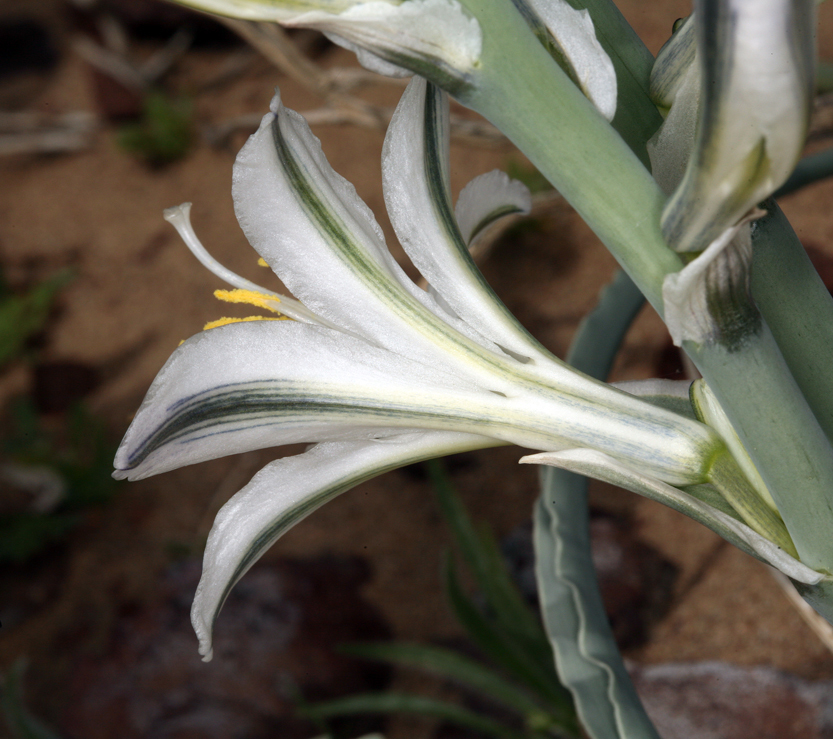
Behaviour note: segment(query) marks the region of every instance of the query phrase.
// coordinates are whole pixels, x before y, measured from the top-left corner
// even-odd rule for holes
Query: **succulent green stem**
[[[511,5],[490,0],[467,0],[466,5],[482,24],[484,42],[480,69],[473,84],[462,96],[460,101],[476,110],[504,131],[561,193],[602,240],[658,312],[663,315],[662,287],[665,276],[682,268],[681,258],[666,246],[659,227],[665,196],[630,146],[598,112],[546,52]],[[747,336],[740,349],[731,352],[718,344],[685,346],[719,400],[774,497],[803,562],[823,571],[833,571],[833,452],[764,322]],[[635,97],[618,104],[646,105]]]

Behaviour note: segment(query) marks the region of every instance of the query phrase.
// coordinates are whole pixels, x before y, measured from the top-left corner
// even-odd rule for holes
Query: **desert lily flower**
[[[695,13],[681,25],[657,57],[650,84],[655,103],[669,111],[665,123],[649,146],[655,178],[671,197],[662,214],[662,231],[670,247],[694,260],[684,270],[667,278],[663,290],[667,323],[675,340],[717,341],[731,347],[756,328],[757,314],[749,300],[750,222],[765,213],[755,207],[786,181],[800,156],[807,128],[813,93],[815,0],[701,0],[695,3]]]
[[[521,327],[486,285],[469,256],[468,245],[496,217],[528,209],[528,192],[498,172],[478,177],[462,192],[455,211],[451,208],[448,173],[448,111],[446,94],[415,77],[397,108],[385,141],[383,171],[386,205],[401,243],[431,285],[430,292],[417,287],[390,256],[374,218],[350,184],[333,172],[305,121],[274,98],[271,112],[237,157],[233,193],[238,220],[250,242],[299,300],[280,297],[219,267],[200,246],[187,220],[187,207],[167,213],[203,263],[238,289],[223,296],[279,311],[295,320],[226,322],[184,342],[159,373],[125,437],[116,457],[117,477],[135,479],[233,453],[296,442],[316,444],[304,454],[271,462],[222,508],[210,534],[192,616],[204,658],[210,659],[213,624],[230,588],[283,532],[335,495],[376,474],[418,460],[469,449],[512,443],[547,452],[578,447],[592,450],[668,486],[691,486],[740,474],[724,442],[710,427],[584,376],[550,355]],[[762,518],[753,510],[738,526],[759,545],[758,556],[772,561],[778,551],[769,539],[794,552],[777,514]]]

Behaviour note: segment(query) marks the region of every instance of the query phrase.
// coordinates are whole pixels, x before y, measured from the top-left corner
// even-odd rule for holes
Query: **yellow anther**
[[[250,316],[243,318],[235,318],[225,317],[206,323],[203,329],[204,331],[223,326],[236,323],[256,321],[273,321],[290,320],[285,316],[273,317]]]
[[[262,267],[269,267],[269,264],[261,257],[260,257],[257,262],[258,265]]]
[[[274,295],[270,295],[253,291],[240,289],[233,290],[216,290],[213,296],[222,301],[232,303],[242,303],[252,305],[269,310],[275,313],[279,313],[278,309],[273,305],[280,302],[279,298]]]

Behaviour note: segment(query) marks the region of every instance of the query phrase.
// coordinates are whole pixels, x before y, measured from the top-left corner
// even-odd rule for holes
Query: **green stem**
[[[660,218],[665,199],[652,177],[620,135],[602,117],[542,48],[512,5],[486,0],[468,0],[467,5],[481,23],[484,39],[482,66],[475,83],[461,99],[504,131],[572,205],[605,244],[658,312],[663,315],[662,286],[665,276],[682,268],[682,260],[665,245],[660,229]],[[833,451],[799,390],[766,324],[747,340],[741,351],[730,352],[720,346],[685,347],[714,391],[772,493],[803,561],[811,567],[833,571]]]
[[[481,68],[473,85],[461,95],[461,102],[478,111],[507,134],[591,226],[654,305],[661,305],[661,287],[665,274],[682,269],[682,260],[665,245],[659,226],[665,198],[645,166],[615,129],[605,120],[546,52],[510,3],[497,3],[492,0],[468,0],[467,7],[476,15],[484,31]],[[646,97],[642,110],[655,110]]]
[[[618,104],[612,124],[646,167],[650,166],[645,142],[656,132],[664,120],[649,98],[649,83],[654,57],[621,13],[612,0],[567,0],[575,9],[587,9],[591,16],[597,37],[613,63],[616,72],[618,91]]]
[[[798,385],[828,438],[833,440],[833,347],[830,328],[833,324],[833,299],[810,261],[805,250],[779,207],[771,200],[764,205],[769,214],[757,222],[753,231],[752,289],[755,300],[770,328]]]
[[[720,345],[698,346],[686,341],[684,347],[712,389],[772,494],[802,561],[811,568],[827,571],[833,569],[833,478],[833,450],[791,374],[769,328],[764,324],[759,332],[748,338],[741,351],[730,352]]]

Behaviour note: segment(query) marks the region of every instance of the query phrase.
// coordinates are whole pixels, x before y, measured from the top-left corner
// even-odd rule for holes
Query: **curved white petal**
[[[455,0],[369,0],[177,0],[183,4],[205,11],[253,21],[274,21],[290,27],[307,27],[322,31],[335,42],[357,52],[361,64],[382,74],[440,74],[451,84],[465,85],[481,55],[482,35],[479,23]]]
[[[271,21],[282,23],[292,20],[301,14],[313,11],[323,11],[333,14],[341,13],[362,2],[362,0],[287,0],[283,2],[274,0],[176,0],[180,3],[202,11],[230,17],[253,21]]]
[[[779,187],[788,177],[801,153],[809,119],[813,89],[815,1],[811,0],[722,0],[716,2],[695,2],[695,19],[702,86],[696,146],[682,183],[665,208],[662,221],[663,233],[670,246],[678,251],[702,251],[726,229],[739,221],[749,210]]]
[[[699,68],[696,59],[696,36],[694,16],[691,15],[674,23],[674,31],[672,36],[663,46],[658,53],[650,75],[649,94],[653,102],[659,107],[666,110],[676,102],[678,94],[688,75],[691,68]]]
[[[376,0],[354,4],[348,9],[337,14],[323,10],[304,13],[284,24],[318,29],[326,33],[331,40],[356,52],[361,63],[373,71],[396,76],[414,73],[432,75],[438,70],[450,81],[456,79],[458,84],[467,84],[467,78],[479,61],[482,44],[482,35],[478,21],[468,14],[457,0],[410,0],[397,4]]]
[[[460,193],[455,208],[455,215],[462,239],[469,247],[484,231],[487,227],[504,216],[515,214],[528,214],[531,209],[531,196],[527,187],[518,180],[514,180],[501,170],[494,170],[477,177],[468,183]]]
[[[520,463],[546,464],[607,482],[660,502],[690,517],[706,526],[745,552],[778,569],[797,581],[814,585],[824,578],[823,574],[811,569],[738,520],[684,492],[636,470],[626,464],[613,459],[604,453],[587,449],[569,449],[571,450],[531,455],[521,458]]]
[[[403,355],[412,356],[445,368],[456,351],[482,353],[472,342],[491,350],[492,345],[456,319],[447,315],[425,291],[415,287],[389,253],[375,218],[350,183],[332,170],[317,139],[301,116],[283,107],[277,94],[272,103],[272,110],[238,155],[234,170],[233,193],[236,214],[249,241],[300,301],[317,315],[352,334]]]
[[[407,432],[383,441],[349,441],[318,444],[303,454],[277,460],[264,468],[219,511],[207,541],[203,563],[203,571],[192,608],[192,622],[200,642],[200,652],[207,662],[212,656],[212,630],[218,614],[231,588],[277,539],[290,528],[332,498],[366,480],[395,468],[432,457],[496,445],[495,441],[479,436],[440,432]]]
[[[731,349],[744,339],[761,319],[750,298],[750,270],[752,255],[751,230],[748,218],[743,218],[740,223],[727,229],[699,255],[678,272],[665,275],[662,290],[665,322],[675,345],[680,346],[687,340],[702,343],[718,341]],[[750,217],[759,217],[763,212],[755,210]]]
[[[474,263],[452,212],[448,174],[448,98],[442,91],[420,78],[414,78],[406,89],[390,123],[383,148],[383,187],[388,212],[400,242],[417,268],[450,309],[482,335],[517,356],[527,359],[532,356],[549,358],[541,347],[520,325],[493,292]],[[517,187],[492,177],[479,183],[465,200],[463,209],[469,218],[483,216],[500,202],[511,210],[523,199]],[[488,196],[479,212],[470,202],[476,194]],[[467,232],[476,228],[477,222],[467,224]]]
[[[568,72],[604,117],[611,121],[616,113],[617,99],[617,81],[613,63],[599,42],[588,9],[574,9],[566,0],[530,0],[529,4],[540,17],[569,67]]]

